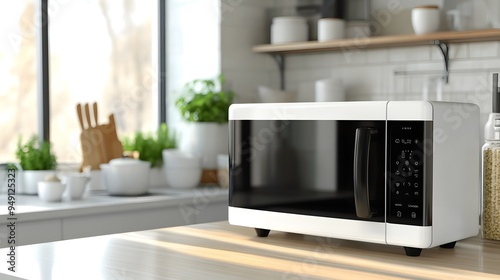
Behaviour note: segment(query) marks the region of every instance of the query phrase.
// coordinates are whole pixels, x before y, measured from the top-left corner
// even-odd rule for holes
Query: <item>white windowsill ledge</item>
[[[16,195],[15,216],[8,215],[7,194],[0,194],[0,248],[8,247],[13,244],[8,242],[10,237],[14,237],[17,246],[38,243],[133,231],[227,220],[228,190],[215,187],[200,187],[195,189],[180,190],[163,188],[153,189],[146,196],[127,197],[109,196],[103,191],[95,191],[85,195],[83,200],[55,202],[51,203],[42,201],[35,195]],[[11,232],[8,227],[10,222],[15,222],[15,231]]]

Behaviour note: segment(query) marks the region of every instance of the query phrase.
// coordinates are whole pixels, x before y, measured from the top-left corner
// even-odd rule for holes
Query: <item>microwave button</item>
[[[417,215],[416,212],[412,212],[411,214],[411,218],[414,218],[415,219]]]
[[[401,211],[397,211],[396,213],[397,217],[402,217],[402,212]]]

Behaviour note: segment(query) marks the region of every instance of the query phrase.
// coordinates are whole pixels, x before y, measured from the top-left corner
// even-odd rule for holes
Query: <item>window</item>
[[[0,162],[15,161],[15,150],[19,135],[24,135],[25,139],[37,132],[37,100],[36,51],[35,0],[28,1],[0,1],[0,34],[4,35],[0,37],[0,126],[1,130],[0,137]]]
[[[117,129],[119,137],[138,131],[153,131],[157,125],[157,88],[156,84],[157,36],[157,0],[90,0],[88,1],[67,1],[52,13],[49,12],[50,90],[50,116],[51,140],[59,162],[78,162],[82,159],[79,136],[81,131],[76,112],[76,104],[98,102],[100,123],[107,123],[109,114],[113,113],[117,123]]]
[[[114,113],[119,137],[127,136],[136,131],[151,131],[156,128],[158,121],[158,72],[157,68],[158,54],[158,3],[164,0],[96,0],[78,1],[48,0],[49,32],[50,139],[59,162],[81,162],[81,152],[79,135],[81,131],[76,112],[76,104],[97,102],[99,107],[99,124],[107,123],[109,114]],[[35,19],[39,19],[40,0],[26,0],[24,1],[1,1],[0,6],[0,34],[8,34],[0,38],[0,112],[2,133],[0,135],[0,162],[16,160],[14,153],[19,134],[25,139],[34,134],[38,134],[39,108],[45,105],[38,103],[37,82],[37,33],[41,27]]]

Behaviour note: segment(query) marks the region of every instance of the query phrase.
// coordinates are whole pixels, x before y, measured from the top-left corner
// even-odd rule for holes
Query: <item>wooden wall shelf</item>
[[[443,79],[447,84],[449,76],[449,44],[492,41],[500,41],[500,29],[484,29],[480,30],[438,32],[424,35],[402,35],[373,37],[346,39],[324,42],[312,41],[292,43],[258,45],[252,48],[255,53],[265,53],[273,56],[278,65],[280,73],[280,84],[281,89],[285,89],[285,60],[284,55],[291,54],[316,53],[320,52],[349,51],[355,51],[378,48],[400,47],[404,47],[428,45],[434,45],[438,47],[442,54],[444,64]]]
[[[402,35],[388,36],[372,37],[352,39],[346,39],[324,42],[311,41],[294,43],[268,45],[257,45],[252,50],[257,53],[282,54],[308,53],[321,52],[340,51],[358,49],[364,49],[413,46],[426,45],[434,45],[438,42],[447,44],[456,43],[481,42],[486,41],[500,41],[500,29],[485,29],[479,30],[444,32],[440,32],[422,35]]]

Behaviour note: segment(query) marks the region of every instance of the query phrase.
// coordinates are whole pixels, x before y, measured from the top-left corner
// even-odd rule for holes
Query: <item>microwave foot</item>
[[[420,256],[422,250],[421,248],[405,247],[404,248],[407,256],[416,257]]]
[[[447,243],[439,246],[442,248],[451,249],[455,247],[456,243],[456,241],[448,243]]]
[[[270,230],[265,229],[255,228],[255,230],[257,234],[258,237],[267,237],[269,235],[270,231]]]

